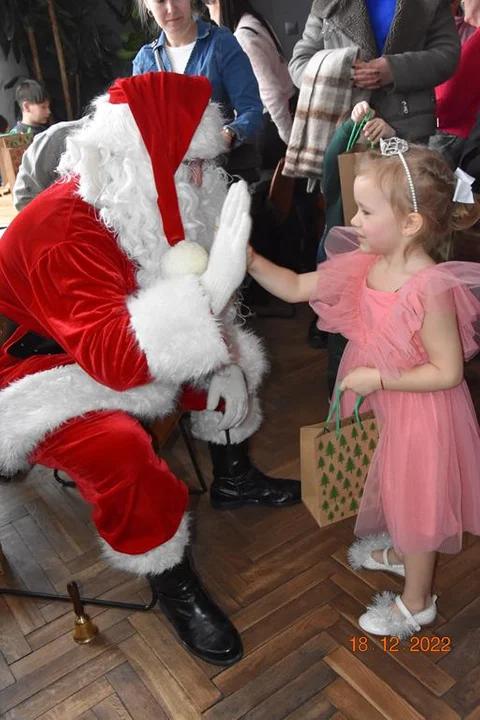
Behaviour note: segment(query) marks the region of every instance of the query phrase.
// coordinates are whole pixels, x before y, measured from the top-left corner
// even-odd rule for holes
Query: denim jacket
[[[196,42],[185,69],[185,75],[201,75],[208,78],[213,88],[212,100],[221,104],[226,118],[226,122],[235,132],[239,141],[253,141],[263,126],[263,105],[260,98],[258,85],[248,58],[231,32],[227,28],[214,26],[201,20],[197,20],[198,31]],[[153,50],[158,46],[165,69],[171,72],[172,68],[165,47],[166,37],[164,31],[154,43],[142,47],[133,61],[133,76],[158,70]]]

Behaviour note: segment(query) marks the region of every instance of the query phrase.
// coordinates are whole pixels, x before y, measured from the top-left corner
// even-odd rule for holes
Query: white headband
[[[380,151],[383,156],[392,156],[396,155],[400,158],[405,170],[411,195],[414,212],[418,212],[418,204],[413,180],[410,169],[405,159],[404,154],[410,148],[406,140],[396,137],[380,140]],[[461,169],[457,168],[454,174],[456,181],[456,185],[453,197],[453,202],[459,202],[467,204],[472,204],[475,202],[472,187],[476,179]]]

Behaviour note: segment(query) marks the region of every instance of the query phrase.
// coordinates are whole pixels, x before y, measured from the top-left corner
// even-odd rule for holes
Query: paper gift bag
[[[302,500],[317,522],[322,527],[355,515],[359,508],[372,456],[378,441],[377,422],[372,412],[358,414],[359,401],[356,408],[355,417],[339,421],[339,397],[333,405],[327,421],[310,426],[302,427],[300,431],[301,461],[301,478]],[[331,420],[332,412],[336,408],[336,420]]]
[[[351,226],[351,221],[357,211],[357,206],[354,197],[353,189],[356,172],[356,163],[358,158],[358,154],[369,149],[368,145],[358,143],[361,131],[370,118],[370,113],[367,113],[361,123],[354,125],[347,145],[346,152],[337,156],[341,190],[344,220],[344,226]]]
[[[354,197],[353,189],[356,172],[355,168],[358,152],[349,152],[338,155],[338,164],[341,190],[344,222],[344,226],[351,226],[351,221],[357,212],[357,206]]]

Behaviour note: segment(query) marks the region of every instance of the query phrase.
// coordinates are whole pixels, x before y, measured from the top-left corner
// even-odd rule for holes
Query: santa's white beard
[[[100,99],[97,103],[97,115],[106,114],[101,123],[98,117],[67,139],[67,151],[62,157],[60,172],[65,178],[75,173],[79,178],[79,194],[84,200],[97,208],[99,217],[104,224],[117,235],[118,243],[128,257],[138,264],[137,281],[143,288],[160,275],[160,259],[170,248],[165,236],[157,201],[157,193],[150,159],[133,118],[125,106],[107,106]],[[185,239],[199,244],[209,251],[214,238],[216,226],[227,191],[227,174],[213,160],[204,162],[202,186],[198,187],[192,183],[191,171],[187,164],[181,164],[175,175],[175,180],[181,216],[185,233]],[[215,139],[220,135],[217,125],[221,122],[221,116],[216,117],[216,108],[210,106],[207,129]],[[106,135],[105,127],[109,122],[109,131]]]
[[[99,211],[100,217],[107,227],[116,232],[119,244],[126,254],[140,266],[137,275],[138,283],[143,287],[159,277],[161,258],[170,248],[165,236],[158,206],[152,170],[149,161],[136,164],[134,178],[123,168],[119,168],[118,181],[112,179],[107,187],[110,201],[106,204],[106,196],[102,197],[103,206]],[[209,251],[213,241],[218,220],[227,190],[227,174],[213,163],[205,163],[203,169],[203,181],[200,188],[191,183],[191,171],[187,165],[181,165],[175,176],[175,181],[181,216],[186,240],[197,243]]]

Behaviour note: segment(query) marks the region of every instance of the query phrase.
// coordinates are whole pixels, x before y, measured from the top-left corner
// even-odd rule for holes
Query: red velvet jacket
[[[118,390],[123,390],[152,381],[145,355],[139,352],[137,340],[130,327],[130,317],[126,304],[126,298],[137,290],[134,267],[118,246],[114,236],[96,218],[95,209],[77,197],[73,198],[74,185],[72,181],[68,183],[57,183],[36,199],[19,214],[3,235],[0,250],[0,313],[17,322],[20,326],[2,349],[0,355],[0,387],[28,373],[76,362],[97,381]],[[8,347],[30,330],[57,341],[66,351],[65,355],[39,356],[20,361],[7,355]]]
[[[171,412],[184,383],[203,385],[212,372],[230,361],[229,351],[222,337],[222,328],[210,310],[209,301],[196,275],[162,278],[161,271],[142,288],[137,283],[137,266],[123,251],[115,234],[109,231],[98,218],[96,210],[77,195],[75,181],[57,183],[36,198],[12,222],[0,241],[0,314],[18,323],[19,327],[0,350],[0,472],[12,472],[25,464],[25,459],[46,433],[72,417],[98,409],[119,409],[144,418],[160,417]],[[55,341],[65,350],[64,354],[17,359],[8,354],[8,348],[28,331],[32,331]]]
[[[480,28],[462,45],[460,63],[454,75],[447,81],[436,88],[438,129],[444,132],[468,138],[480,110]]]

